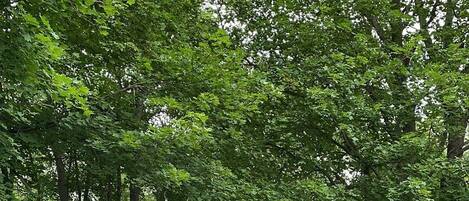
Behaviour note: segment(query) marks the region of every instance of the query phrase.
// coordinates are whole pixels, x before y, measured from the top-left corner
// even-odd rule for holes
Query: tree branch
[[[267,142],[266,145],[270,147],[275,148],[285,153],[296,160],[303,160],[307,161],[304,158],[293,153],[289,150],[283,147],[276,145],[275,143]],[[329,182],[332,186],[335,182],[334,180],[328,173],[328,172],[317,164],[314,164],[313,170],[321,173]],[[339,175],[335,175],[336,177]]]
[[[387,42],[386,37],[384,31],[378,21],[376,16],[366,15],[365,17],[376,32],[380,41],[384,44]]]
[[[118,91],[113,92],[106,94],[103,96],[102,97],[102,98],[106,98],[110,96],[112,96],[125,91],[132,89],[141,88],[145,88],[140,84],[142,83],[137,83],[139,84],[133,84],[118,90]]]
[[[464,153],[465,151],[469,150],[469,144],[468,144],[462,148],[462,152]]]
[[[22,128],[12,128],[7,131],[10,133],[22,133],[34,131],[44,128],[51,128],[59,126],[54,122],[46,122],[48,123],[40,124],[34,127]]]
[[[412,5],[414,1],[412,0],[404,7],[404,10],[403,8],[402,13],[408,14],[408,13],[412,7]]]
[[[331,140],[334,144],[340,148],[353,158],[355,158],[358,163],[362,166],[363,173],[367,175],[368,174],[369,174],[370,169],[377,177],[381,177],[380,176],[373,166],[372,162],[366,159],[362,156],[360,154],[357,147],[356,146],[353,141],[347,134],[343,133],[342,132],[341,136],[346,144],[344,145],[331,138]]]
[[[436,0],[432,7],[432,9],[429,14],[429,18],[427,22],[426,21],[426,26],[427,28],[429,24],[432,23],[433,20],[435,19],[436,15],[437,8],[440,4],[440,0]]]

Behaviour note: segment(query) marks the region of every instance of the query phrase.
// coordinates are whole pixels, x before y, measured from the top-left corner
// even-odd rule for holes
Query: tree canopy
[[[0,201],[58,200],[62,201],[121,200],[191,201],[260,200],[295,201],[299,200],[340,201],[378,200],[469,201],[469,49],[469,1],[461,0],[183,0],[174,1],[114,0],[31,1],[3,0],[0,6]]]

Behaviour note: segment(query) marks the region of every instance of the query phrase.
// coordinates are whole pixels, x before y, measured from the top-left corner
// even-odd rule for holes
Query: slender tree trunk
[[[118,166],[116,178],[116,200],[120,201],[122,198],[122,183],[121,170],[120,166]]]
[[[6,188],[5,191],[6,200],[9,201],[13,201],[13,182],[11,172],[12,171],[8,168],[2,168],[1,170],[3,177],[3,183]]]
[[[130,201],[139,201],[140,197],[141,189],[132,182],[131,181],[129,189],[130,191]]]
[[[82,201],[82,193],[80,189],[77,193],[78,193],[78,201]]]
[[[85,179],[85,183],[83,191],[83,201],[89,201],[91,200],[90,197],[89,193],[90,185],[89,173],[87,171],[85,172],[84,173],[86,177]]]
[[[89,188],[90,187],[86,186],[84,191],[83,194],[83,201],[90,201],[91,200],[89,194]]]
[[[112,199],[112,177],[110,176],[108,176],[107,181],[106,188],[105,192],[106,190],[106,199],[104,200],[111,201]]]
[[[76,191],[78,196],[78,200],[81,201],[82,201],[82,187],[80,179],[80,172],[78,162],[75,156],[74,165],[75,179],[76,187]],[[76,152],[75,155],[76,156],[77,156]]]
[[[138,89],[134,89],[133,94],[134,92],[134,105],[135,109],[134,112],[135,120],[135,125],[134,125],[136,129],[140,129],[144,127],[144,124],[142,124],[142,119],[144,115],[145,112],[144,107],[144,99],[138,96],[142,96],[145,95],[141,93]],[[139,201],[141,195],[141,189],[131,180],[129,188],[130,192],[130,201]]]
[[[54,152],[54,156],[56,165],[57,181],[57,189],[60,201],[68,201],[70,200],[67,180],[65,166],[63,159],[64,158],[62,153]]]
[[[43,193],[43,191],[41,183],[39,174],[37,174],[35,178],[37,193],[36,201],[42,201]]]
[[[42,201],[42,196],[43,198],[42,192],[42,188],[40,184],[38,184],[38,188],[37,189],[38,193],[36,199],[36,201]]]

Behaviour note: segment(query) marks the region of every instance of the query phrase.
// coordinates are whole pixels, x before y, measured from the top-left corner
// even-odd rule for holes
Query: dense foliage
[[[274,0],[186,0],[170,1],[114,0],[30,1],[3,0],[0,10],[0,200],[58,200],[62,201],[119,200],[284,200],[409,200],[469,201],[469,144],[467,139],[469,112],[469,1],[459,0]]]

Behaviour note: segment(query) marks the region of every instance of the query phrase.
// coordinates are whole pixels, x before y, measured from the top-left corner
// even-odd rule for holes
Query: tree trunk
[[[56,165],[57,181],[57,189],[60,201],[68,201],[70,200],[68,190],[68,185],[66,175],[65,165],[63,159],[63,155],[62,153],[54,152],[54,156]]]
[[[3,177],[3,181],[2,181],[5,187],[6,187],[5,192],[6,199],[5,200],[9,201],[13,201],[13,184],[11,172],[9,169],[10,168],[2,168],[1,171]]]
[[[40,179],[39,180],[39,176],[36,176],[37,188],[37,194],[36,201],[40,201],[44,200],[42,199],[43,195],[43,191]]]
[[[117,170],[116,181],[116,200],[120,201],[122,198],[122,183],[121,170],[120,165]]]
[[[85,188],[83,192],[83,201],[88,201],[92,200],[90,198],[89,191],[90,185],[89,174],[86,174],[86,177]]]
[[[463,156],[464,137],[464,134],[449,134],[448,144],[447,149],[447,155],[448,159],[452,159],[459,158]]]
[[[76,192],[78,196],[78,201],[82,201],[82,187],[80,179],[80,172],[78,162],[75,156],[74,164],[75,178],[76,188]],[[76,156],[77,156],[76,152],[75,155]]]
[[[106,196],[105,194],[106,199],[104,200],[111,201],[112,199],[112,178],[111,176],[107,176],[109,177],[105,180],[107,180],[106,188],[105,193],[106,191]]]
[[[91,200],[89,194],[89,187],[88,186],[86,187],[85,188],[83,195],[83,201],[90,201]]]
[[[141,189],[132,182],[131,181],[129,189],[130,191],[130,201],[139,201],[141,190]]]
[[[462,117],[452,118],[448,118],[448,127],[447,129],[449,133],[448,134],[447,155],[447,159],[452,159],[459,158],[463,156],[463,149],[465,142],[465,133],[467,125],[467,120],[468,119],[463,116]]]
[[[463,148],[464,144],[465,132],[467,124],[467,119],[465,115],[459,116],[456,114],[452,114],[445,120],[447,121],[448,141],[446,149],[448,161],[452,161],[462,157],[464,152]],[[443,194],[442,200],[458,200],[462,196],[460,190],[464,189],[465,183],[464,178],[457,174],[448,174],[443,176],[440,182],[440,187]]]

